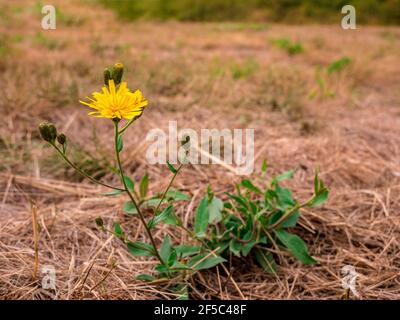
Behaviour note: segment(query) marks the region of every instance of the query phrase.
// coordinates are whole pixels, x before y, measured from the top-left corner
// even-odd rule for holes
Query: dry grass
[[[40,35],[40,16],[34,10],[36,1],[21,1],[11,4],[1,3],[0,38],[8,49],[0,51],[0,160],[0,297],[4,299],[47,299],[49,293],[40,290],[40,266],[53,265],[57,273],[56,299],[137,299],[174,298],[163,285],[143,284],[134,277],[149,270],[155,262],[130,256],[117,240],[107,237],[96,229],[94,219],[101,214],[108,223],[119,219],[134,240],[143,234],[139,221],[120,212],[122,199],[100,197],[102,190],[83,181],[65,166],[38,138],[36,124],[43,119],[51,120],[69,136],[75,148],[74,157],[107,182],[115,178],[107,172],[107,161],[94,161],[89,154],[101,159],[112,156],[110,126],[106,121],[89,119],[84,108],[78,106],[77,100],[99,86],[102,67],[120,60],[127,66],[130,87],[140,87],[152,103],[145,114],[127,134],[123,157],[128,172],[136,179],[149,172],[152,192],[159,192],[168,182],[168,170],[163,166],[149,166],[145,160],[145,133],[152,128],[167,128],[169,120],[177,120],[179,128],[255,128],[255,150],[257,167],[265,157],[271,165],[270,174],[299,166],[291,186],[300,199],[305,199],[310,192],[314,168],[318,167],[331,192],[330,199],[322,209],[305,210],[296,231],[304,237],[312,253],[321,263],[316,266],[304,266],[288,257],[277,277],[266,274],[251,261],[233,263],[231,279],[221,268],[196,275],[191,279],[192,299],[337,299],[343,294],[341,268],[347,264],[353,265],[360,275],[357,287],[361,299],[400,299],[400,162],[400,114],[399,75],[400,29],[363,27],[355,31],[342,31],[339,26],[319,27],[271,26],[264,30],[225,28],[215,24],[122,24],[103,8],[78,1],[58,2],[62,11],[80,16],[79,25],[59,23],[57,31],[43,32],[46,41]],[[186,166],[176,181],[176,187],[193,196],[191,202],[177,208],[177,214],[189,220],[208,183],[220,194],[230,189],[239,178],[220,166]],[[354,62],[341,74],[328,80],[335,96],[310,99],[308,95],[316,86],[315,74],[318,63],[326,66],[342,56],[350,56]],[[270,39],[288,37],[303,44],[306,52],[293,56],[271,45]],[[39,278],[34,278],[35,246],[32,218],[37,207]],[[179,244],[183,236],[164,225],[156,233],[156,240],[166,231]],[[251,58],[258,65],[246,71],[246,62]]]

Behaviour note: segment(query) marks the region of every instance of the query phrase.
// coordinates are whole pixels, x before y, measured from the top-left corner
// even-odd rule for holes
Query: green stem
[[[154,217],[157,213],[162,203],[166,196],[166,195],[180,170],[182,168],[183,164],[180,164],[180,165],[176,171],[175,172],[172,178],[169,183],[169,184],[165,190],[157,206],[154,211],[153,216]]]
[[[119,135],[118,126],[119,120],[114,120],[115,132],[115,141],[114,139],[116,158],[118,167],[120,175],[120,177],[124,186],[125,190],[137,211],[141,221],[150,239],[155,252],[158,259],[162,265],[166,265],[165,264],[158,251],[157,248],[155,241],[147,224],[143,215],[132,194],[126,184],[123,171],[119,153],[117,145],[118,145],[118,139]]]
[[[120,129],[118,133],[121,135],[138,117],[135,117],[133,118],[126,123],[125,126],[122,127],[121,130]]]
[[[287,219],[287,218],[298,210],[308,205],[312,202],[315,196],[313,196],[307,201],[302,204],[298,204],[286,212],[273,224],[268,227],[268,229],[274,229]]]
[[[116,187],[115,187],[97,180],[88,174],[81,170],[78,166],[71,162],[61,150],[53,143],[50,144],[58,151],[58,152],[67,164],[68,164],[73,168],[79,173],[91,181],[98,184],[109,188],[112,189],[124,192],[126,190]]]

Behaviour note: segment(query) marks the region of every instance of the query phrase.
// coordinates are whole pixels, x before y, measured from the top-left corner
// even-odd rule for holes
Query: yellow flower
[[[129,119],[137,118],[142,114],[143,110],[148,103],[147,98],[146,100],[139,89],[132,93],[127,87],[127,83],[122,81],[117,91],[113,80],[109,80],[109,88],[105,87],[102,88],[102,92],[94,92],[92,95],[94,99],[87,97],[91,102],[87,102],[81,101],[79,102],[97,111],[87,113],[94,116],[113,119],[117,118],[120,119],[124,118]]]

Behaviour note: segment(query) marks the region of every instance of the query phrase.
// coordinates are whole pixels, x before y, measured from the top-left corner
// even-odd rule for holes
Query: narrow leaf
[[[326,201],[328,197],[329,193],[328,189],[325,188],[325,189],[319,191],[319,193],[315,196],[310,205],[313,207],[316,207],[320,205]]]
[[[200,246],[183,245],[179,245],[175,247],[175,251],[183,257],[194,255],[199,253],[201,248]]]
[[[262,163],[261,169],[262,173],[265,173],[267,169],[267,161],[264,159]]]
[[[122,237],[123,233],[123,231],[119,223],[114,223],[114,230],[115,236],[119,238]]]
[[[282,229],[274,230],[274,232],[277,237],[288,250],[299,260],[305,264],[313,264],[318,262],[310,256],[308,252],[307,247],[303,240],[299,237],[297,235],[291,234],[286,231]]]
[[[146,197],[148,190],[149,180],[147,172],[142,178],[140,184],[140,196],[142,199]]]
[[[241,182],[242,186],[250,190],[259,194],[262,194],[261,190],[257,187],[253,185],[253,184],[250,180],[246,179],[243,179]]]
[[[134,189],[134,183],[131,178],[127,177],[129,176],[124,176],[124,180],[126,185],[129,190],[133,191]]]
[[[123,207],[123,211],[129,214],[137,214],[137,210],[132,201],[128,201],[124,203]]]
[[[166,208],[159,214],[150,220],[148,224],[149,228],[154,228],[158,223],[163,222],[167,224],[174,225],[178,225],[180,222],[179,218],[173,213],[173,206],[171,205]]]
[[[267,272],[270,273],[275,274],[277,270],[277,265],[271,253],[260,249],[256,249],[255,252],[255,257],[260,266]]]
[[[210,224],[214,224],[220,222],[222,219],[222,212],[224,205],[221,199],[218,198],[214,196],[211,201],[208,205],[209,217],[209,222]]]
[[[205,257],[210,254],[208,253],[203,253],[193,257],[189,262],[188,265],[189,267],[193,267],[193,269],[197,271],[214,267],[219,264],[226,261],[225,259],[219,256],[210,256],[206,258]]]
[[[166,161],[167,163],[167,165],[170,171],[174,174],[178,173],[177,172],[177,170],[168,162],[170,161]]]
[[[120,190],[114,190],[114,191],[106,193],[101,194],[104,196],[116,196],[121,194],[123,192]]]
[[[279,182],[289,179],[291,179],[293,176],[295,172],[295,170],[291,170],[287,171],[276,177],[275,180]]]
[[[171,240],[169,235],[166,235],[164,239],[159,252],[161,257],[164,261],[165,262],[167,262],[169,256],[170,256],[172,248]]]
[[[171,189],[167,191],[166,196],[167,199],[171,199],[175,201],[186,201],[190,200],[190,197],[187,195],[179,191]]]
[[[127,248],[130,253],[134,256],[155,256],[155,253],[153,248],[151,245],[138,241],[133,242],[129,241],[127,244]]]
[[[121,135],[119,135],[117,141],[117,151],[120,152],[122,151],[123,147],[123,140]]]
[[[203,197],[196,211],[194,226],[195,234],[199,237],[205,237],[206,235],[206,231],[208,224],[209,219],[208,202],[208,196],[204,196],[206,197]]]

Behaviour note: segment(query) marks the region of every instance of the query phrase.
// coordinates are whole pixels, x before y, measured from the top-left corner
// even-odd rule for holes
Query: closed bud
[[[66,142],[66,135],[62,133],[57,136],[57,140],[59,144],[64,145]]]
[[[122,63],[116,63],[113,68],[112,74],[112,78],[114,81],[115,85],[116,85],[120,84],[123,74],[123,67]]]
[[[97,217],[95,220],[96,225],[100,228],[103,228],[104,226],[104,222],[102,218],[101,217]]]
[[[104,82],[106,86],[108,86],[110,78],[111,79],[112,79],[110,70],[107,67],[104,71],[103,76],[104,74]]]
[[[55,126],[54,125],[54,124],[47,122],[41,122],[43,123],[39,124],[39,131],[41,136],[45,141],[54,143],[56,138],[57,138],[57,131]]]

